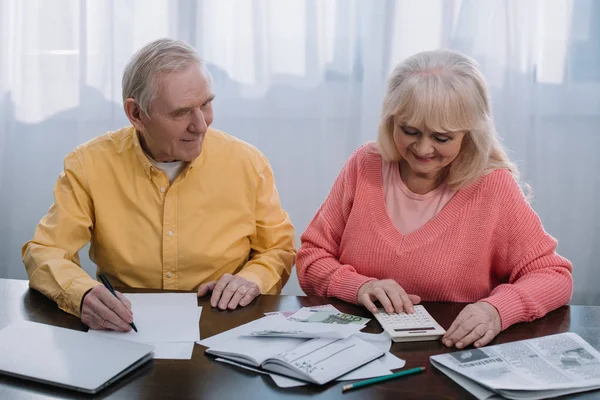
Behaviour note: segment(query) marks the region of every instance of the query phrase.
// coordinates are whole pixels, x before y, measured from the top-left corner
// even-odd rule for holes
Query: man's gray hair
[[[157,86],[159,75],[183,70],[193,63],[205,69],[210,80],[210,75],[206,69],[204,62],[199,56],[195,49],[182,41],[163,38],[154,41],[146,45],[135,53],[125,68],[122,81],[122,94],[124,102],[127,98],[133,98],[144,113],[149,115],[151,105],[157,95]]]

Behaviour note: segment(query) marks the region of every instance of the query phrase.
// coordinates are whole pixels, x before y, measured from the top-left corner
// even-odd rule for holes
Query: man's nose
[[[203,113],[201,109],[198,107],[192,110],[192,120],[188,128],[192,132],[202,133],[206,132],[208,127]]]

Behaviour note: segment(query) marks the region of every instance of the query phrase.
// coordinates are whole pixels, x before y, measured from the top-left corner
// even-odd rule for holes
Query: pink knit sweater
[[[302,244],[297,255],[297,271],[301,287],[308,294],[338,298],[355,304],[361,284],[374,279],[394,279],[410,294],[417,294],[425,301],[472,302],[483,300],[495,306],[501,317],[503,330],[517,322],[534,320],[567,303],[572,293],[571,262],[555,253],[557,241],[545,232],[539,218],[525,199],[517,183],[507,170],[497,170],[481,178],[469,187],[458,191],[449,203],[431,220],[414,232],[404,236],[395,229],[386,211],[382,180],[382,159],[371,143],[358,148],[346,163],[327,198],[302,236]]]

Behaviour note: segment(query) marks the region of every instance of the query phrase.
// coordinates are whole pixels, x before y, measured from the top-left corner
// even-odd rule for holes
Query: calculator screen
[[[410,328],[394,329],[395,332],[415,331],[422,331],[431,330],[435,330],[435,328],[433,327],[412,327]]]

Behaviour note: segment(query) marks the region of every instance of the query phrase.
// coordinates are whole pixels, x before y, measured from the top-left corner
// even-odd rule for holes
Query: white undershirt
[[[168,162],[158,162],[154,160],[150,157],[148,157],[151,163],[157,168],[165,172],[171,185],[180,173],[185,167],[187,163],[182,161]]]

